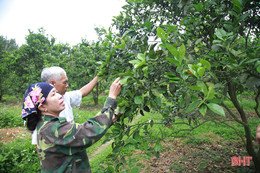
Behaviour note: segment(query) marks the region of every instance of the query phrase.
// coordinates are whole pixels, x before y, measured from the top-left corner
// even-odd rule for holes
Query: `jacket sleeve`
[[[85,122],[82,124],[72,123],[65,121],[64,122],[60,121],[61,119],[58,121],[53,122],[49,124],[51,129],[52,134],[48,134],[44,135],[45,137],[45,142],[63,146],[78,147],[88,147],[90,146],[101,138],[112,124],[112,119],[114,112],[114,111],[117,107],[117,103],[115,99],[108,97],[106,100],[105,104],[101,112],[100,112],[94,117],[90,118]]]

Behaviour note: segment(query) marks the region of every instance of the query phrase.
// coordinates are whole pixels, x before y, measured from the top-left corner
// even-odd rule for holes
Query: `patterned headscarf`
[[[46,99],[49,93],[54,87],[54,86],[48,83],[47,83],[41,82],[43,83],[38,83],[30,85],[27,89],[25,93],[23,105],[22,114],[22,118],[24,119],[31,114],[35,113],[36,115],[38,112],[38,108]]]

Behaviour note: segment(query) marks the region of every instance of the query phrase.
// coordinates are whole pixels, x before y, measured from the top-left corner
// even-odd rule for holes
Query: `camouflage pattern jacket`
[[[67,122],[65,117],[55,117],[47,115],[43,115],[41,121],[37,125],[37,146],[39,155],[41,162],[41,168],[42,172],[54,173],[67,172],[87,173],[91,172],[91,170],[86,150],[86,148],[90,146],[101,138],[112,124],[112,118],[115,110],[117,106],[116,100],[108,97],[102,110],[97,116],[90,118],[82,124]]]

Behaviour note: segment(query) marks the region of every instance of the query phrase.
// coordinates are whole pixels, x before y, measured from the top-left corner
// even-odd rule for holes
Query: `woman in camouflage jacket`
[[[65,117],[59,117],[59,113],[65,108],[61,95],[57,93],[55,88],[50,83],[38,83],[30,85],[26,91],[24,101],[22,113],[22,117],[26,122],[27,128],[32,131],[37,127],[37,146],[41,163],[41,168],[42,172],[77,172],[82,173],[91,172],[88,157],[85,149],[90,146],[101,138],[106,132],[113,122],[114,111],[117,107],[116,97],[120,94],[121,90],[120,78],[117,78],[110,87],[109,95],[101,112],[97,116],[90,118],[82,124],[67,122]]]

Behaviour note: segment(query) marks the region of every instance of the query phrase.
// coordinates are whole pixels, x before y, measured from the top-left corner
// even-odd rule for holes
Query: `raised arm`
[[[53,136],[47,139],[50,140],[50,143],[54,143],[58,145],[62,145],[74,147],[86,147],[90,146],[101,138],[112,124],[112,120],[114,113],[114,112],[117,107],[117,103],[116,99],[119,94],[120,94],[121,90],[120,78],[117,78],[112,84],[110,87],[109,96],[106,100],[106,101],[102,110],[97,115],[97,116],[90,118],[85,122],[83,124],[71,123],[65,121],[65,122],[57,126],[54,124],[60,124],[58,123],[53,121],[48,125],[51,126],[56,126],[57,129],[52,131],[53,135],[50,136]],[[52,128],[45,128],[48,129],[54,129]],[[60,133],[56,134],[57,131],[58,131]]]
[[[97,84],[99,79],[100,78],[96,76],[96,77],[91,80],[93,81],[91,81],[80,89],[81,93],[82,93],[82,97],[84,97],[90,93]]]

